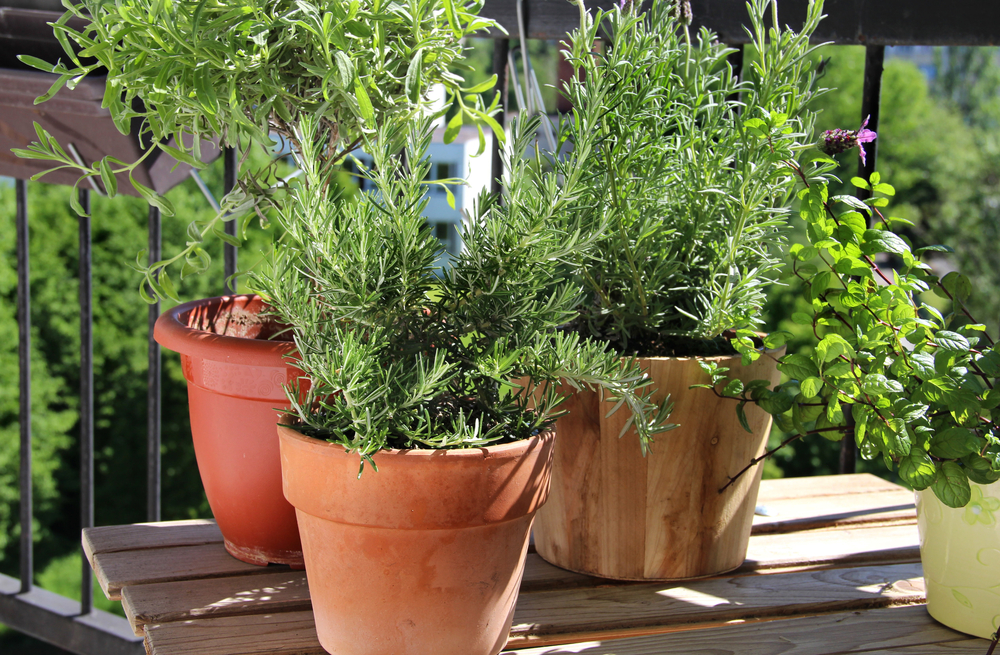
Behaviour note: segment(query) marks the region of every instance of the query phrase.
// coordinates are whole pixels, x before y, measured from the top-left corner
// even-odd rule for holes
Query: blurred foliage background
[[[883,83],[878,145],[879,171],[898,191],[890,212],[915,222],[906,234],[916,245],[947,244],[956,251],[935,265],[962,269],[975,283],[972,311],[995,335],[1000,324],[1000,267],[993,265],[1000,222],[1000,71],[997,48],[938,48],[930,77],[907,59],[887,58]],[[33,449],[36,583],[72,598],[79,594],[79,355],[77,219],[69,207],[70,189],[34,182],[28,191],[31,238]],[[146,243],[147,208],[141,200],[126,196],[111,200],[93,196],[96,520],[99,525],[145,521],[147,308],[136,292],[140,277],[129,265]],[[13,186],[0,178],[0,332],[8,336],[0,341],[0,573],[18,576],[18,391],[16,306],[15,197]],[[163,351],[163,516],[164,520],[211,516],[201,487],[189,434],[186,394],[177,354]],[[861,47],[823,47],[816,55],[828,59],[822,84],[835,90],[817,100],[818,129],[858,128],[865,52]],[[839,444],[816,438],[790,445],[765,464],[766,477],[827,475],[837,470]],[[182,247],[187,222],[212,210],[191,179],[168,193],[178,215],[163,219],[164,254]],[[772,288],[767,309],[767,329],[787,329],[795,335],[789,349],[807,350],[811,335],[788,319],[800,301],[796,288]],[[556,106],[558,43],[532,41],[530,55],[550,109]],[[211,272],[185,280],[177,291],[186,300],[222,293],[222,248],[215,242]],[[62,652],[0,627],[0,652],[41,654]],[[239,254],[244,268],[262,255],[275,235],[257,227]],[[492,43],[473,39],[472,64],[487,78],[492,55]],[[222,160],[201,173],[217,197],[221,196]],[[846,183],[857,171],[855,151],[842,155],[841,177]],[[880,462],[859,462],[859,469],[892,478]],[[120,612],[120,604],[108,602],[94,585],[100,608]],[[772,434],[772,446],[782,435]]]

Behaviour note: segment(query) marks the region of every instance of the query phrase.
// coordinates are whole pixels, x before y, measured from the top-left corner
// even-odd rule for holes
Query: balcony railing
[[[20,380],[20,580],[0,575],[0,623],[77,653],[99,655],[142,653],[143,647],[124,619],[92,608],[91,573],[84,556],[80,603],[34,586],[32,518],[31,349],[28,207],[29,184],[23,179],[16,180],[17,300]],[[1000,41],[1000,4],[983,0],[954,5],[945,10],[932,0],[826,0],[825,12],[828,16],[815,36],[817,42],[864,45],[867,51],[861,117],[870,116],[869,127],[877,131],[879,119],[879,94],[886,45],[991,45]],[[94,454],[93,309],[90,218],[79,218],[80,394],[80,526],[89,528],[94,522]],[[499,89],[506,89],[510,44],[522,38],[558,39],[577,26],[578,9],[566,0],[488,0],[483,13],[503,25],[508,34],[494,33],[493,72],[499,76]],[[161,368],[159,347],[152,339],[152,326],[161,308],[156,304],[149,307],[147,465],[146,476],[147,520],[160,520],[160,462]],[[696,25],[706,25],[718,33],[721,40],[741,49],[733,62],[738,66],[747,37],[740,20],[745,14],[745,0],[691,0]],[[159,211],[149,208],[148,239],[150,262],[159,259],[161,234]],[[805,0],[783,0],[781,20],[795,27],[804,21]],[[225,245],[225,285],[219,284],[220,292],[231,292],[236,283],[230,280],[237,269],[236,248]],[[237,174],[235,152],[225,153],[225,189],[232,189]],[[0,37],[16,17],[16,9],[0,7]],[[841,473],[854,471],[853,443],[841,453]],[[875,168],[877,142],[870,145],[867,166],[858,172],[866,178]],[[500,178],[499,143],[494,141],[493,178]],[[79,190],[79,202],[89,208],[91,190]],[[1,51],[9,43],[0,38],[0,62],[14,53]],[[612,4],[604,0],[594,4],[607,8]],[[51,3],[37,8],[57,8],[59,3]],[[24,8],[28,2],[6,1]],[[228,222],[226,228],[235,230],[235,222]],[[0,105],[0,125],[5,120]]]

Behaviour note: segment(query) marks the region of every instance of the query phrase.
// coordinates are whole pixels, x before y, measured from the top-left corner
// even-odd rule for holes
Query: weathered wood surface
[[[547,564],[537,554],[529,554],[508,647],[526,655],[575,653],[629,655],[694,652],[804,655],[861,651],[938,655],[985,654],[983,643],[936,626],[921,607],[885,610],[924,602],[912,494],[869,474],[796,480],[764,481],[759,499],[774,515],[756,518],[746,563],[731,574],[689,582],[614,582],[566,571]],[[261,653],[323,653],[316,640],[305,573],[281,567],[257,567],[237,561],[226,553],[213,521],[190,521],[90,529],[85,533],[85,546],[106,592],[121,597],[136,634],[145,635],[148,652],[163,655]],[[897,624],[910,638],[894,641],[880,637],[893,634]],[[843,632],[830,617],[859,626]]]
[[[291,570],[287,567],[274,565],[263,567],[250,564],[237,560],[228,554],[221,543],[212,543],[192,546],[177,546],[159,549],[146,549],[135,551],[120,551],[95,554],[92,561],[101,588],[109,599],[120,600],[122,588],[126,586],[181,580],[190,580],[236,576],[253,576],[266,574],[278,570]]]
[[[211,519],[195,519],[191,520],[95,527],[84,530],[82,542],[87,557],[92,563],[94,554],[124,551],[133,551],[151,548],[164,548],[178,546],[187,546],[223,542],[223,537],[215,521]]]
[[[610,636],[567,644],[505,651],[504,655],[671,655],[837,655],[851,653],[907,655],[985,655],[988,642],[955,632],[935,622],[921,605],[861,611],[838,612],[798,618],[726,625],[712,628],[620,638]]]
[[[919,564],[789,573],[772,576],[743,576],[708,579],[675,586],[652,583],[522,593],[516,607],[509,646],[570,642],[645,631],[656,633],[720,625],[730,621],[756,620],[921,603],[924,598]],[[201,619],[161,613],[173,621],[144,626],[151,652],[186,652],[167,650],[165,643],[199,642],[200,647],[208,649],[199,635],[244,624],[268,624],[269,630],[252,629],[256,648],[267,644],[267,653],[312,652],[314,633],[306,633],[296,617],[303,612],[263,613],[253,622],[244,613],[231,617],[235,624],[220,617]],[[242,634],[216,643],[206,653],[246,653]],[[235,592],[200,609],[202,617],[232,609],[241,592]],[[259,588],[243,592],[249,604],[266,594]],[[256,609],[248,604],[243,609],[252,613]]]

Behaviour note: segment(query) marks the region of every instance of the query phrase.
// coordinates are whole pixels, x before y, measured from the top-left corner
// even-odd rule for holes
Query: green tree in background
[[[70,188],[32,182],[29,187],[32,347],[32,405],[36,583],[75,598],[79,592],[79,346],[78,219],[69,206]],[[146,520],[146,482],[147,307],[136,292],[141,276],[129,266],[146,244],[148,207],[140,198],[120,197],[110,200],[93,194],[92,202],[95,434],[95,516],[97,525],[137,522]],[[15,188],[0,180],[0,329],[12,338],[0,340],[0,572],[18,577],[19,425],[16,303]],[[162,503],[164,520],[211,516],[197,470],[189,428],[186,390],[178,355],[164,349],[162,401]],[[191,179],[167,194],[176,209],[175,217],[163,219],[164,253],[182,248],[189,220],[214,213]],[[219,295],[223,289],[222,252],[213,253],[213,269],[204,275],[187,278],[177,291],[186,299]],[[269,246],[271,231],[255,229],[240,254],[242,267],[255,262]],[[221,197],[222,159],[201,174],[217,196]],[[16,652],[13,645],[28,643],[18,635],[0,635],[0,652]],[[23,646],[25,654],[37,646]]]

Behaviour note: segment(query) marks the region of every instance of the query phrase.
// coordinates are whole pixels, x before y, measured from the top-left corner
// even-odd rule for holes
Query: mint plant
[[[427,91],[433,84],[443,84],[457,110],[446,135],[453,138],[465,120],[477,123],[483,143],[482,124],[495,128],[499,139],[504,135],[491,115],[499,102],[484,108],[479,95],[493,87],[493,80],[468,88],[452,70],[463,68],[464,38],[496,24],[477,15],[482,3],[441,0],[398,2],[391,0],[303,0],[208,2],[201,0],[85,0],[79,4],[66,2],[67,12],[52,25],[67,57],[53,64],[22,55],[21,62],[57,76],[50,90],[35,102],[44,102],[64,86],[72,88],[85,76],[107,72],[104,103],[120,132],[127,135],[136,125],[145,150],[137,162],[126,163],[110,155],[90,164],[78,163],[46,131],[36,125],[38,141],[15,154],[79,171],[81,180],[98,178],[111,197],[117,192],[117,175],[127,176],[132,185],[150,203],[172,216],[171,203],[137,182],[131,172],[144,160],[164,154],[199,169],[204,140],[217,137],[221,144],[239,149],[245,164],[252,145],[273,146],[272,135],[289,143],[293,154],[300,153],[299,127],[305,118],[320,120],[329,139],[319,157],[325,167],[336,167],[385,121],[412,121],[428,111]],[[210,259],[202,244],[211,235],[238,245],[240,241],[221,230],[222,221],[239,219],[241,237],[255,214],[265,221],[263,210],[283,198],[285,184],[275,173],[276,160],[259,171],[241,165],[237,188],[224,199],[217,217],[189,225],[187,248],[167,259],[140,267],[150,289],[158,296],[176,296],[166,267],[181,264],[180,277],[206,270]],[[70,25],[74,17],[87,22],[79,32]]]
[[[581,7],[581,27],[565,46],[576,74],[563,91],[577,109],[599,116],[592,124],[570,117],[561,124],[560,145],[572,145],[598,134],[582,189],[582,205],[591,207],[584,230],[601,236],[596,251],[601,255],[579,261],[575,270],[589,297],[573,328],[581,334],[609,339],[620,352],[644,355],[689,355],[707,347],[696,341],[716,339],[724,330],[757,326],[766,286],[777,277],[796,177],[785,161],[794,160],[810,139],[814,119],[806,104],[819,93],[809,39],[822,17],[822,2],[810,2],[805,24],[800,32],[765,27],[766,16],[778,27],[777,3],[767,0],[752,0],[748,6],[754,52],[742,79],[737,79],[726,58],[733,52],[705,28],[693,36],[679,2],[657,0],[643,13],[635,2],[589,19]],[[599,49],[598,32],[608,39]]]
[[[1000,403],[1000,352],[982,324],[974,319],[964,306],[972,291],[969,279],[954,270],[940,278],[921,257],[930,252],[949,251],[944,245],[915,249],[896,230],[910,222],[887,215],[886,208],[895,190],[874,172],[869,180],[853,178],[854,186],[871,191],[873,198],[863,201],[851,196],[830,196],[821,175],[811,178],[795,166],[804,187],[797,193],[809,243],[793,245],[788,275],[797,278],[812,310],[792,315],[794,322],[811,327],[816,341],[810,354],[792,353],[778,359],[778,367],[789,379],[771,390],[766,380],[725,382],[725,369],[709,363],[702,365],[712,374],[716,393],[736,399],[741,420],[745,403],[753,402],[774,416],[775,424],[792,435],[785,444],[810,434],[834,440],[853,439],[866,460],[879,457],[915,490],[930,488],[941,501],[951,507],[964,507],[970,500],[969,480],[984,484],[1000,479],[1000,430],[992,414]],[[733,342],[747,362],[763,356],[748,331],[742,331]],[[948,310],[939,310],[933,296],[948,302]],[[783,338],[773,334],[774,344]]]
[[[463,233],[466,248],[443,273],[434,264],[441,247],[422,217],[430,131],[428,125],[386,124],[365,140],[365,152],[373,156],[373,166],[357,165],[374,190],[351,199],[330,202],[328,171],[316,162],[329,137],[329,126],[308,118],[301,131],[303,174],[295,183],[293,202],[282,208],[278,219],[289,233],[269,264],[253,273],[252,283],[292,331],[297,363],[309,385],[289,390],[294,423],[304,433],[344,445],[368,462],[372,453],[385,448],[466,448],[527,438],[553,423],[566,387],[600,389],[629,409],[642,441],[668,428],[669,404],[657,407],[648,400],[648,380],[635,361],[624,364],[606,345],[557,329],[575,314],[580,290],[558,273],[562,263],[594,245],[565,214],[574,207],[589,143],[585,143],[553,172],[543,157],[525,158],[538,126],[537,121],[514,123],[503,202],[485,191]]]

